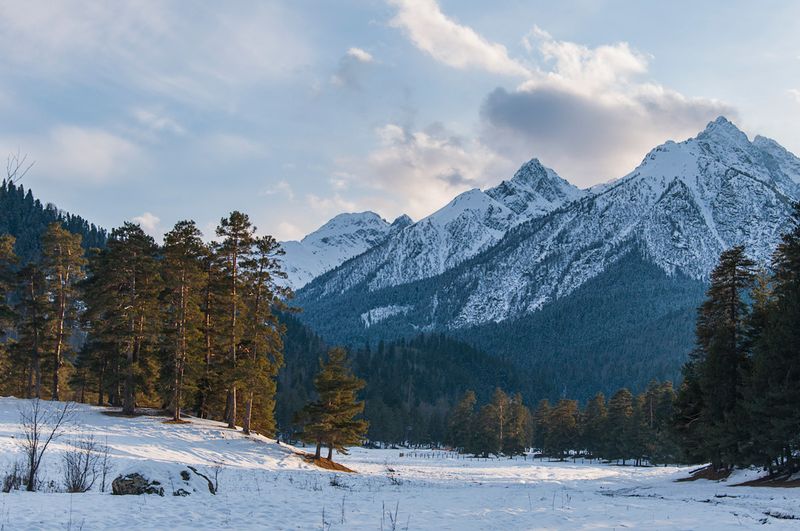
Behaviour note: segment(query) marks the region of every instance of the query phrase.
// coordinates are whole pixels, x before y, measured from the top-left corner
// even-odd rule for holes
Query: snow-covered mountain
[[[458,329],[489,322],[498,322],[534,312],[550,302],[567,295],[634,250],[669,275],[679,273],[698,280],[706,279],[723,249],[745,243],[751,256],[766,263],[780,235],[789,228],[792,201],[800,199],[800,160],[773,141],[757,136],[753,141],[722,116],[695,137],[680,143],[668,142],[652,150],[633,172],[614,182],[580,192],[534,160],[524,166],[511,180],[485,192],[474,190],[462,194],[438,212],[405,229],[305,288],[298,301],[310,311],[333,304],[351,291],[374,294],[359,296],[359,315],[386,307],[405,308],[392,319],[406,318],[417,329]],[[410,282],[433,277],[420,288],[399,289]]]
[[[429,216],[389,236],[384,242],[345,264],[325,282],[324,292],[331,293],[346,290],[364,281],[369,282],[370,289],[378,289],[435,276],[456,266],[500,241],[509,230],[522,223],[543,215],[566,203],[582,197],[585,193],[561,178],[552,170],[543,166],[534,158],[521,167],[511,179],[485,191],[473,189],[460,194],[449,203]]]
[[[387,236],[411,224],[412,220],[408,216],[402,215],[391,224],[373,212],[339,214],[317,230],[311,233],[299,241],[288,241],[280,243],[286,253],[282,260],[284,269],[287,273],[289,286],[295,289],[299,289],[312,279],[382,242]]]
[[[471,285],[469,297],[447,326],[462,327],[488,321],[499,321],[538,309],[548,302],[565,295],[599,274],[633,247],[639,249],[647,259],[671,275],[677,271],[696,279],[705,279],[716,263],[720,252],[732,246],[745,243],[750,254],[762,263],[767,262],[781,234],[789,229],[791,202],[800,198],[798,159],[772,141],[762,140],[750,142],[745,134],[724,118],[718,118],[696,137],[680,143],[668,142],[652,150],[635,170],[612,185],[524,227],[506,241],[487,259],[461,274],[460,285]]]

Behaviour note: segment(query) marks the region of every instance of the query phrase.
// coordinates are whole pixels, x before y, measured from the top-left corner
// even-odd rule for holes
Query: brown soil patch
[[[695,481],[701,479],[705,479],[714,481],[718,481],[726,478],[731,474],[731,470],[714,470],[711,466],[707,466],[692,471],[689,477],[681,478],[676,481],[680,482]]]
[[[355,471],[341,464],[325,458],[317,458],[312,454],[301,452],[296,453],[305,461],[318,467],[326,470],[330,470],[349,473],[356,473]]]
[[[163,421],[164,424],[191,424],[191,420],[182,419],[178,420],[171,419]]]
[[[757,479],[734,485],[735,486],[764,487],[791,488],[800,488],[800,479],[789,479],[793,474],[784,473]]]

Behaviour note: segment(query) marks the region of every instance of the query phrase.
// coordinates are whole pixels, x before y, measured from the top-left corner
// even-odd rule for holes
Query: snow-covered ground
[[[520,458],[480,460],[459,458],[445,452],[355,449],[339,460],[359,473],[345,474],[315,469],[294,454],[292,448],[261,437],[246,437],[215,422],[194,420],[186,425],[165,424],[163,417],[144,416],[131,419],[104,415],[103,409],[79,405],[73,426],[46,454],[43,479],[60,483],[61,454],[73,437],[91,434],[111,447],[112,475],[139,470],[162,481],[167,496],[116,496],[96,491],[84,494],[49,492],[0,494],[0,529],[373,529],[650,529],[706,529],[749,528],[768,523],[775,528],[800,528],[800,505],[799,489],[733,487],[732,483],[748,480],[753,473],[742,473],[725,483],[705,481],[675,483],[675,479],[688,475],[687,467],[640,468],[580,463],[558,463]],[[20,454],[16,441],[19,436],[18,411],[28,402],[3,397],[0,401],[0,476]],[[170,495],[184,483],[180,473],[190,465],[211,477],[218,470],[219,491],[216,496],[203,489],[185,498]]]

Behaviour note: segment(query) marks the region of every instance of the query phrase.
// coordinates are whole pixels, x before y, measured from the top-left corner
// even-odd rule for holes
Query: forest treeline
[[[758,465],[774,473],[793,474],[800,470],[800,204],[795,204],[794,229],[783,236],[774,253],[768,270],[759,270],[741,246],[725,251],[712,274],[706,300],[699,310],[697,325],[697,346],[684,368],[684,380],[677,398],[675,428],[689,462],[710,462],[716,471],[727,472],[736,466]]]
[[[275,375],[283,362],[282,327],[275,316],[275,310],[284,310],[289,292],[276,282],[284,276],[279,267],[280,246],[272,236],[258,236],[245,213],[233,212],[216,227],[217,241],[207,245],[193,221],[179,221],[159,245],[136,224],[127,223],[111,232],[103,248],[84,252],[81,234],[68,231],[63,220],[50,223],[39,237],[40,259],[19,265],[13,235],[0,236],[0,264],[2,271],[2,326],[6,336],[0,384],[5,393],[23,397],[87,401],[121,407],[123,414],[133,414],[137,406],[145,405],[169,408],[177,422],[184,407],[199,416],[224,420],[232,427],[239,421],[247,433],[253,427],[268,433],[274,432]]]
[[[603,393],[598,393],[581,408],[577,400],[563,398],[552,404],[546,399],[541,400],[533,412],[525,406],[521,395],[509,396],[498,388],[489,402],[478,408],[475,393],[469,390],[450,413],[448,423],[447,443],[463,452],[479,456],[498,455],[514,456],[534,447],[541,455],[557,459],[578,456],[591,459],[617,460],[625,464],[628,460],[638,464],[676,463],[680,461],[680,451],[670,429],[674,413],[675,394],[671,382],[652,382],[644,392],[636,396],[623,387],[607,401]]]

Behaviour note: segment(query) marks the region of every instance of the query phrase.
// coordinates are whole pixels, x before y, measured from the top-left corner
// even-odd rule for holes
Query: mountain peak
[[[706,127],[698,136],[698,138],[720,138],[720,137],[737,141],[749,141],[746,134],[724,116],[720,116],[708,123]]]
[[[415,222],[408,215],[404,214],[399,216],[391,223],[391,227],[395,230],[399,230],[413,224]]]

